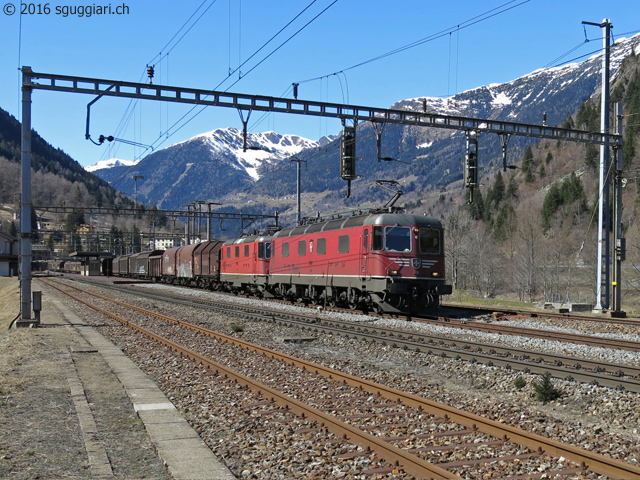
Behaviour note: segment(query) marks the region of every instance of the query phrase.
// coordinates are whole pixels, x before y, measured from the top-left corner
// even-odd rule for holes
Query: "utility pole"
[[[301,175],[300,162],[306,162],[306,160],[303,160],[297,157],[295,157],[290,160],[297,163],[297,188],[296,195],[297,201],[296,206],[297,204],[296,213],[296,225],[300,225],[301,221]]]
[[[622,153],[616,145],[613,150],[615,165],[615,172],[613,186],[613,198],[614,206],[613,211],[614,241],[615,255],[613,266],[612,298],[613,300],[611,316],[621,318],[626,317],[626,313],[621,310],[621,298],[622,288],[621,279],[622,263],[625,259],[626,251],[626,242],[623,236],[621,219],[622,213],[622,174],[623,164]],[[614,127],[617,134],[622,135],[622,120],[623,116],[622,103],[615,103],[615,123]]]
[[[600,195],[598,215],[598,244],[596,305],[593,311],[600,312],[609,307],[610,250],[609,217],[609,176],[605,174],[609,165],[609,146],[600,144],[600,151],[599,174]],[[601,134],[609,134],[609,80],[610,38],[612,25],[609,19],[603,19],[602,23],[581,22],[585,25],[597,26],[603,29],[602,87],[601,100]]]
[[[32,278],[31,273],[32,252],[31,235],[31,124],[32,71],[30,67],[24,67],[22,71],[22,113],[21,136],[21,185],[20,208],[20,276],[21,298],[21,318],[16,323],[16,327],[24,327],[37,326],[38,322],[32,320],[31,285]]]

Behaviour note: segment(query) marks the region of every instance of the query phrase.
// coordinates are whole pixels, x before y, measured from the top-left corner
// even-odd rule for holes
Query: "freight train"
[[[113,264],[113,275],[130,276],[159,282],[297,301],[318,305],[326,305],[399,314],[413,314],[439,307],[441,295],[451,294],[453,288],[445,281],[445,256],[442,223],[433,217],[405,214],[392,211],[371,211],[282,229],[270,235],[252,235],[226,241],[214,240],[170,249],[115,257]]]

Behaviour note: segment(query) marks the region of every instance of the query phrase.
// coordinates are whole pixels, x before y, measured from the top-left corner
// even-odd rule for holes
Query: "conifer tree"
[[[522,169],[525,175],[525,183],[532,183],[534,180],[534,176],[532,171],[533,165],[533,154],[531,146],[527,146],[524,155],[522,163]]]

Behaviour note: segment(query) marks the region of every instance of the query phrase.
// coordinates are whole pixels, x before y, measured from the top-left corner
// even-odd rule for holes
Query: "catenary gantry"
[[[263,111],[337,118],[354,122],[369,121],[375,124],[389,123],[499,134],[502,138],[512,135],[560,140],[609,146],[618,149],[622,144],[622,135],[609,133],[596,133],[556,127],[447,115],[427,112],[425,107],[422,111],[387,109],[295,99],[150,84],[37,72],[25,65],[22,70],[22,123],[21,164],[22,168],[21,223],[21,310],[22,324],[31,324],[31,275],[30,271],[31,257],[31,187],[30,183],[31,145],[31,95],[34,90],[43,90],[94,95],[95,99],[87,106],[88,114],[91,104],[101,97],[119,97],[234,108],[240,111]]]

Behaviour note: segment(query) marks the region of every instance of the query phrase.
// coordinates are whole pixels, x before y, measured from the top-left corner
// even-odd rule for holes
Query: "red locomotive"
[[[301,300],[318,304],[326,302],[331,305],[399,313],[414,313],[439,306],[439,295],[451,294],[451,286],[445,284],[445,261],[441,223],[435,218],[423,216],[377,212],[346,217],[285,229],[275,234],[272,241],[272,255],[269,272],[270,289],[276,296]]]
[[[272,236],[253,235],[222,242],[218,240],[169,249],[160,255],[139,255],[133,263],[124,256],[116,258],[114,273],[141,276],[140,272],[149,272],[148,277],[156,281],[300,301],[319,305],[344,306],[348,308],[408,314],[416,313],[438,307],[441,295],[451,294],[453,288],[445,282],[445,257],[441,222],[432,217],[377,211],[321,221],[280,230]],[[150,262],[146,268],[140,263],[144,261]],[[136,271],[130,270],[135,263]]]
[[[271,236],[253,235],[231,240],[224,243],[220,252],[220,280],[226,290],[241,290],[248,294],[264,296],[269,296],[269,266],[271,254]]]

